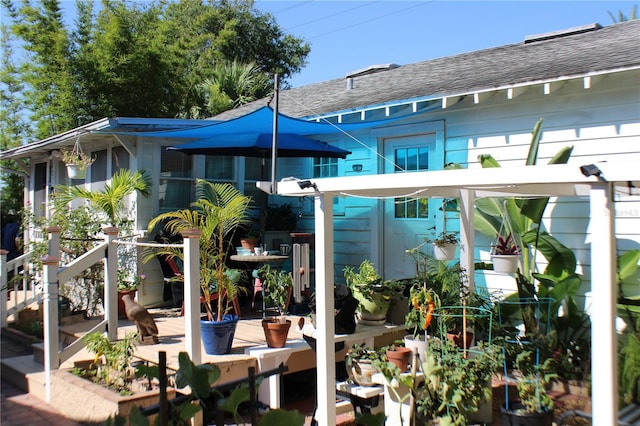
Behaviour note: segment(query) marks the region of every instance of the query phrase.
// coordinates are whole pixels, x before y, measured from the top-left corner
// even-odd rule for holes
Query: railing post
[[[1,299],[0,308],[0,327],[4,328],[8,326],[7,311],[7,300],[8,290],[7,269],[6,265],[7,259],[7,255],[8,251],[0,248],[0,301]]]
[[[105,267],[105,287],[104,291],[105,303],[105,318],[107,321],[108,338],[113,341],[117,340],[118,322],[118,303],[117,280],[118,263],[117,254],[117,245],[113,243],[119,232],[118,227],[109,227],[104,229],[105,242],[107,243],[107,249]]]
[[[201,231],[197,229],[191,229],[182,233],[184,243],[184,285],[185,325],[185,340],[186,350],[194,364],[199,365],[201,362],[201,344],[200,315],[200,257],[199,242]]]
[[[47,404],[51,402],[51,371],[59,367],[58,297],[59,291],[58,275],[59,249],[59,241],[60,227],[53,226],[47,229],[50,235],[49,246],[49,252],[47,256],[43,257],[44,301],[43,307],[44,311],[44,353],[45,375],[45,395]]]

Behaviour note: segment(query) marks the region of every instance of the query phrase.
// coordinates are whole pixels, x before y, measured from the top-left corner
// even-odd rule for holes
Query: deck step
[[[44,368],[42,364],[36,362],[31,354],[15,357],[2,359],[0,363],[1,365],[1,369],[2,379],[11,383],[23,391],[31,393],[34,387],[32,380],[40,374],[43,374]],[[35,391],[36,396],[42,393]]]

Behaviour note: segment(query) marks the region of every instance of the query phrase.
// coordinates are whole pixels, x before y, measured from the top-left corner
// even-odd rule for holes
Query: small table
[[[251,269],[261,269],[259,268],[266,264],[273,265],[280,265],[290,257],[283,255],[236,255],[229,256],[231,260],[247,264],[251,266]],[[261,286],[263,310],[262,311],[263,318],[266,318],[265,299],[265,293],[264,286]],[[257,283],[258,278],[257,277],[254,281],[254,290]]]

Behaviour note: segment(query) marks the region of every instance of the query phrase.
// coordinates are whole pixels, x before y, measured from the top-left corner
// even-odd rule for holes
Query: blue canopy
[[[141,135],[155,137],[190,139],[192,140],[216,136],[243,133],[266,134],[273,134],[273,122],[274,110],[267,105],[252,112],[237,118],[226,121],[214,121],[210,124],[184,129],[138,133],[127,132],[126,135]],[[335,125],[330,123],[307,121],[287,116],[282,114],[278,114],[278,134],[316,135],[327,134],[373,127],[389,121],[384,120],[372,122]]]
[[[200,139],[177,146],[168,148],[188,154],[221,155],[227,155],[268,158],[271,154],[272,144],[272,133],[234,133],[214,136]],[[344,158],[351,152],[299,134],[283,133],[278,132],[277,157],[319,157]]]

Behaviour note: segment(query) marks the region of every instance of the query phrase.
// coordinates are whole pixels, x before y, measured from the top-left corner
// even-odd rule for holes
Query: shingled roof
[[[552,33],[528,37],[523,42],[405,65],[378,72],[356,76],[351,81],[352,88],[348,88],[347,79],[337,79],[282,91],[279,100],[279,112],[294,117],[312,117],[332,113],[343,112],[400,101],[433,99],[567,78],[573,78],[610,72],[640,68],[640,19],[603,27],[593,24]],[[225,112],[213,118],[225,120],[245,114],[266,104],[269,99],[261,99],[237,109]]]

